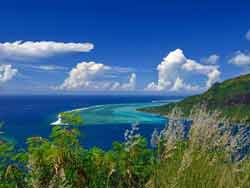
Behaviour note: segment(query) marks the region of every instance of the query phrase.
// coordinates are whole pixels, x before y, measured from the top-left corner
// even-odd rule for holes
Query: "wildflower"
[[[127,129],[124,134],[125,142],[125,150],[129,151],[130,149],[136,145],[137,145],[137,140],[140,136],[141,135],[137,133],[139,130],[138,123],[134,123],[133,125],[132,123],[131,130],[129,130]]]

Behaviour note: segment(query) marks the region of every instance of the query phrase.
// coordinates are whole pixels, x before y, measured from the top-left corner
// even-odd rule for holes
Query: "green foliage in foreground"
[[[136,127],[126,133],[126,139],[125,143],[114,142],[112,150],[104,151],[98,148],[93,148],[89,150],[85,149],[80,145],[79,140],[80,133],[76,125],[68,121],[66,126],[57,126],[53,127],[50,137],[47,139],[40,137],[32,137],[27,140],[28,147],[27,151],[17,151],[11,144],[3,143],[0,146],[0,188],[107,188],[166,188],[170,187],[185,188],[221,188],[250,187],[250,164],[247,159],[236,164],[228,160],[225,151],[213,150],[207,150],[202,147],[194,147],[194,141],[180,141],[167,146],[164,140],[158,140],[156,149],[151,149],[147,148],[146,140],[141,136],[134,134]]]
[[[142,111],[155,113],[164,115],[168,115],[174,108],[178,108],[182,110],[182,111],[185,116],[190,116],[191,110],[198,106],[205,106],[207,110],[214,111],[220,111],[222,116],[235,122],[250,122],[250,73],[239,77],[227,80],[221,83],[217,83],[212,86],[209,90],[202,94],[188,97],[181,101],[176,103],[172,103],[161,106],[153,107],[148,107],[138,110]]]
[[[148,183],[148,187],[153,188],[167,188],[171,187],[178,188],[195,188],[193,187],[202,188],[233,188],[238,187],[245,188],[250,187],[250,164],[248,160],[243,161],[238,163],[234,163],[227,161],[223,152],[196,150],[191,149],[188,143],[182,142],[178,142],[173,149],[168,152],[166,156],[159,164],[155,166],[155,174],[152,178]]]
[[[61,117],[62,124],[69,124],[75,126],[79,126],[83,125],[83,121],[80,114],[77,112],[63,112],[58,115]]]
[[[118,188],[138,188],[143,187],[150,178],[153,167],[153,151],[147,149],[147,144],[145,139],[137,135],[128,135],[130,136],[126,143],[121,143],[115,142],[112,149],[106,152],[98,148],[93,148],[89,150],[83,148],[79,142],[80,133],[75,123],[77,120],[71,121],[74,115],[66,117],[71,120],[63,122],[68,125],[62,126],[54,126],[49,139],[38,137],[32,137],[27,140],[28,147],[27,151],[21,152],[17,152],[13,146],[7,143],[0,144],[0,187],[6,188],[11,187],[26,188],[43,188],[47,187],[52,188]]]

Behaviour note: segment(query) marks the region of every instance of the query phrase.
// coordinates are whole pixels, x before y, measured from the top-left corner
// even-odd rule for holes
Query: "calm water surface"
[[[81,108],[89,108],[81,111],[82,116],[85,120],[85,125],[81,129],[83,137],[81,139],[82,144],[87,148],[97,146],[108,150],[112,145],[112,141],[123,141],[123,136],[126,129],[130,128],[132,123],[138,120],[140,123],[140,134],[141,134],[149,139],[154,128],[161,129],[164,127],[165,119],[158,116],[153,116],[149,114],[139,113],[134,110],[138,107],[151,104],[156,105],[158,100],[159,105],[178,98],[174,97],[151,96],[0,96],[0,120],[5,123],[4,129],[5,135],[19,145],[25,147],[25,142],[28,137],[33,136],[38,136],[48,137],[51,130],[51,123],[57,120],[58,113]]]

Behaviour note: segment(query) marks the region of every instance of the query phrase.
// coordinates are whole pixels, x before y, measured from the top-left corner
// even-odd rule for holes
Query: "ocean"
[[[124,141],[124,133],[126,129],[130,129],[132,123],[139,123],[139,133],[144,136],[149,140],[152,133],[155,128],[159,130],[163,129],[166,121],[165,117],[138,112],[134,109],[146,106],[164,104],[170,101],[178,99],[177,97],[155,96],[92,96],[71,96],[67,95],[45,96],[39,96],[35,95],[31,96],[0,96],[0,120],[5,123],[2,131],[4,131],[4,137],[10,140],[20,147],[26,147],[26,138],[33,136],[37,136],[48,137],[52,127],[51,123],[58,121],[58,113],[66,111],[77,110],[81,112],[84,121],[84,125],[81,129],[82,136],[81,139],[81,144],[86,148],[90,148],[96,146],[106,150],[112,147],[112,143],[115,141]]]

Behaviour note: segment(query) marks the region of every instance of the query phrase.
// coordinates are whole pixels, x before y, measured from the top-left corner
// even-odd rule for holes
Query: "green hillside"
[[[227,80],[221,83],[217,83],[212,86],[209,90],[202,94],[188,97],[183,100],[179,102],[167,104],[162,106],[145,108],[138,110],[142,111],[166,115],[175,107],[177,107],[181,109],[185,116],[188,116],[193,108],[203,105],[210,111],[219,110],[223,116],[229,119],[234,122],[243,122],[245,121],[250,122],[250,74],[245,75],[241,76],[231,79]]]

